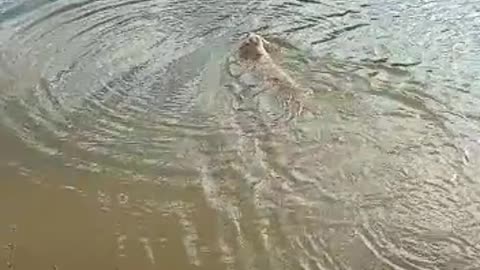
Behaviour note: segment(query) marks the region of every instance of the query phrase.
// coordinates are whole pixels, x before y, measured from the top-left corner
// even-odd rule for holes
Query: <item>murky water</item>
[[[440,0],[436,1],[336,1],[314,0],[281,1],[65,0],[0,0],[0,246],[0,269],[364,269],[480,269],[480,5],[473,1]],[[284,98],[271,91],[256,92],[261,86],[236,67],[232,58],[240,40],[250,31],[255,31],[284,49],[278,64],[303,86],[314,91],[304,102],[319,113],[288,118],[289,109]]]

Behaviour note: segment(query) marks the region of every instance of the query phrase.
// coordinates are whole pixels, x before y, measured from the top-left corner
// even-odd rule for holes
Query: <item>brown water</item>
[[[0,247],[0,269],[260,269],[348,269],[480,270],[480,5],[472,1],[439,0],[435,1],[337,1],[315,0],[282,1],[64,0],[0,1]],[[315,91],[305,102],[318,109],[319,115],[299,116],[287,121],[285,100],[267,91],[254,96],[259,84],[246,73],[238,72],[231,58],[240,39],[249,31],[256,31],[285,48],[281,64],[299,83]]]

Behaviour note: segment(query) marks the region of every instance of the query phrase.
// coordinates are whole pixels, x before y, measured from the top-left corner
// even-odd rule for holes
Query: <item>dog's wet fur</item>
[[[271,55],[272,52],[275,52],[279,49],[259,35],[254,33],[249,33],[245,39],[240,44],[238,51],[238,55],[241,61],[243,61],[246,67],[262,77],[267,87],[273,90],[276,90],[278,95],[285,97],[290,105],[294,105],[295,114],[301,113],[303,110],[302,96],[306,95],[309,91],[298,85],[288,73],[284,71],[282,67],[275,62]]]

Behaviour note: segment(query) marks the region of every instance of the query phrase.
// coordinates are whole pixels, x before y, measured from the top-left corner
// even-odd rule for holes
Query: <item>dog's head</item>
[[[240,57],[244,59],[255,60],[256,60],[265,55],[268,54],[264,46],[266,41],[260,36],[254,33],[249,33],[245,39],[242,42],[239,49]]]

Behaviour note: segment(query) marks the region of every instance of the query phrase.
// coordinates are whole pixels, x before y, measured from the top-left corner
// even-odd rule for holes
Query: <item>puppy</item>
[[[293,114],[296,115],[302,114],[304,107],[302,100],[304,99],[305,95],[311,94],[311,91],[299,86],[280,66],[276,64],[274,60],[271,56],[271,52],[277,52],[278,48],[259,35],[254,33],[249,33],[247,37],[242,41],[239,47],[238,52],[239,59],[244,62],[244,66],[254,72],[262,78],[266,84],[265,91],[269,90],[276,90],[277,94],[285,100],[289,108],[294,111]]]

